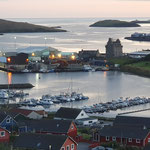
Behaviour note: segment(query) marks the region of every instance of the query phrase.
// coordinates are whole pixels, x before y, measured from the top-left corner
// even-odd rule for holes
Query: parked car
[[[106,147],[106,148],[102,146],[98,146],[94,148],[91,149],[94,150],[113,150],[113,148]]]
[[[94,150],[105,150],[105,147],[101,146],[97,146],[97,147],[91,149]]]

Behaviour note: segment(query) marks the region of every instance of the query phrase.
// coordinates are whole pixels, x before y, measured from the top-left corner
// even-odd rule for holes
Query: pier
[[[0,89],[9,89],[7,88],[12,89],[22,89],[33,88],[34,86],[32,84],[28,83],[20,83],[18,84],[0,84]]]

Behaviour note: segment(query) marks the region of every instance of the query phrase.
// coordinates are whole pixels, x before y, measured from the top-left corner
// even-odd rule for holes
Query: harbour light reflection
[[[10,72],[7,73],[8,79],[8,84],[11,84],[12,82],[12,73]]]
[[[104,76],[106,79],[107,73],[107,71],[104,71]]]
[[[40,76],[39,72],[38,74],[37,72],[35,77],[36,83],[36,88],[38,88]]]

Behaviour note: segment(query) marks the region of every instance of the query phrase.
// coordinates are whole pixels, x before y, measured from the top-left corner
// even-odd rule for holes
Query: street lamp
[[[35,56],[35,53],[33,51],[32,56]]]
[[[71,55],[71,59],[74,60],[76,59],[75,55]]]
[[[62,56],[60,52],[58,55],[58,58],[61,58]]]
[[[55,59],[55,56],[56,55],[52,54],[48,57],[51,59]]]

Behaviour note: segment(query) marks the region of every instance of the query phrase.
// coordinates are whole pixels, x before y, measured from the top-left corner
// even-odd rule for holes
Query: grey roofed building
[[[50,146],[51,148],[51,150],[60,150],[63,145],[65,142],[67,138],[67,136],[62,135],[58,135],[42,134],[33,134],[29,133],[27,134],[21,134],[20,136],[16,137],[15,141],[13,145],[14,148],[21,148],[28,149],[45,150],[50,150]]]
[[[149,129],[150,129],[150,118],[142,117],[128,116],[117,116],[115,120],[114,121],[114,125],[117,126],[123,126],[136,127],[141,128],[145,127]]]
[[[18,122],[18,121],[23,120],[27,120],[28,118],[24,115],[20,113],[16,112],[12,112],[11,111],[7,112],[7,115],[11,116],[14,120]]]
[[[143,129],[131,127],[127,127],[126,125],[126,127],[112,126],[106,126],[101,130],[99,132],[101,137],[102,136],[108,136],[122,138],[128,138],[139,139],[143,140],[141,139],[146,139],[144,138],[148,135],[149,131],[148,129]]]
[[[150,50],[149,49],[147,50],[137,51],[129,53],[126,55],[132,58],[138,58],[138,59],[148,56],[146,55],[150,55]]]
[[[3,112],[0,112],[0,124],[7,116],[7,114]]]
[[[69,119],[76,119],[76,118],[82,110],[83,109],[70,108],[62,107],[56,112],[55,117],[56,118],[61,118],[64,119],[62,118]]]
[[[27,120],[19,122],[19,127],[25,127],[27,129],[38,132],[43,132],[56,133],[60,133],[67,134],[72,122],[73,121],[67,120],[50,120],[42,119],[40,120]]]
[[[29,46],[31,47],[19,48],[17,49],[17,52],[21,53],[19,52],[30,53],[34,52],[39,54],[40,55],[41,55],[46,52],[49,51],[53,51],[51,52],[57,51],[58,51],[58,50],[52,47],[38,46]]]
[[[94,59],[100,56],[99,50],[85,50],[81,49],[83,50],[79,51],[78,55],[80,59],[85,60],[89,60]]]
[[[16,56],[17,56],[17,52],[7,52],[3,54],[5,57]]]
[[[73,120],[86,118],[90,117],[81,109],[73,108],[61,107],[56,113],[54,119],[60,119],[69,120]],[[82,117],[76,118],[81,114]]]

